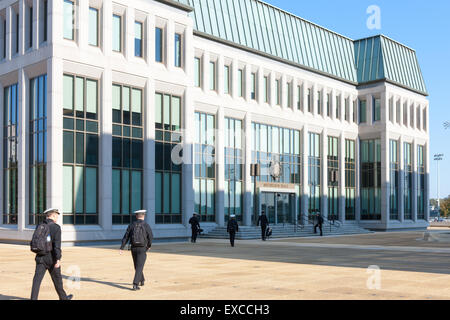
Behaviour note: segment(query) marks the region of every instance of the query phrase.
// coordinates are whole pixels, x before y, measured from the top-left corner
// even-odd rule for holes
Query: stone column
[[[1,180],[0,187],[0,209],[2,213],[4,209],[5,208],[4,203],[3,191],[4,187],[3,186],[4,170],[0,170],[0,182]],[[4,141],[4,112],[0,112],[0,141]],[[3,102],[4,100],[4,87],[1,81],[0,82],[0,101]],[[0,155],[0,168],[4,168],[4,164],[3,161],[4,157]],[[0,215],[0,225],[4,224],[3,223],[3,215]],[[1,154],[3,155],[3,148]]]
[[[339,196],[339,220],[341,223],[345,223],[345,218],[346,214],[345,209],[345,142],[346,142],[345,138],[345,134],[342,130],[339,140],[339,192],[338,190]]]
[[[389,133],[385,130],[381,132],[381,222],[388,228],[390,220],[390,205],[389,201],[390,189],[390,157],[389,153],[390,147]]]
[[[29,149],[28,145],[27,124],[29,123],[28,118],[28,99],[29,95],[27,93],[29,92],[28,79],[25,73],[24,69],[18,69],[18,100],[17,113],[18,111],[17,120],[17,149],[18,171],[18,208],[17,206],[18,214],[18,231],[23,231],[27,224],[28,201],[27,197],[29,188],[28,189],[27,173],[29,168],[27,158]]]
[[[309,153],[309,133],[308,126],[306,123],[303,128],[302,136],[303,140],[302,147],[303,145],[302,156],[302,193],[301,206],[302,204],[301,212],[303,220],[303,224],[308,224],[308,219],[309,211],[308,213],[309,203],[309,184],[308,175],[309,169],[308,165]]]
[[[63,195],[65,191],[63,187],[63,182],[61,178],[63,175],[63,108],[61,107],[63,103],[63,59],[54,57],[48,60],[47,69],[47,195],[47,207],[58,208],[63,214]],[[58,223],[62,224],[63,220],[61,215]]]
[[[89,38],[89,1],[78,1],[77,4],[78,8],[76,10],[76,20],[79,22],[76,24],[77,28],[77,42],[79,47],[81,51],[86,50],[89,46],[88,42]],[[124,30],[127,29],[125,16],[123,20]],[[125,49],[128,46],[124,45]],[[125,32],[124,35],[125,37]]]
[[[32,3],[33,8],[33,12],[32,23],[33,23],[32,30],[32,48],[33,50],[37,50],[42,39],[38,38],[40,33],[39,31],[41,28],[39,20],[39,13],[41,9],[40,2],[39,0],[33,0],[33,5]]]
[[[355,141],[355,164],[356,168],[355,173],[355,184],[356,188],[355,193],[355,219],[359,224],[361,220],[361,154],[360,150],[361,146],[361,140],[358,135]]]
[[[415,138],[412,144],[412,164],[413,168],[412,191],[412,217],[414,222],[417,222],[418,218],[417,201],[417,194],[418,176],[417,165],[418,161],[417,148],[417,142]],[[428,208],[428,206],[425,207]]]
[[[145,119],[144,123],[146,124],[144,131],[145,132],[144,151],[144,209],[147,209],[146,221],[153,227],[155,226],[155,209],[156,211],[155,168],[155,114],[154,110],[155,106],[155,84],[153,78],[147,78],[147,84],[145,89],[144,102],[143,104],[144,108],[144,115]]]
[[[225,223],[224,202],[224,190],[225,186],[224,179],[225,179],[224,150],[225,145],[224,138],[225,132],[224,126],[225,122],[224,113],[223,107],[219,107],[217,114],[217,120],[216,143],[216,155],[215,162],[216,160],[217,176],[216,209],[216,222],[219,226],[223,227]]]
[[[99,213],[99,223],[104,231],[110,231],[112,228],[112,173],[112,73],[110,69],[105,69],[99,83],[99,94],[101,98],[98,110],[102,110],[99,115],[100,123],[100,131],[99,160],[100,164],[99,169]]]
[[[324,128],[322,132],[321,140],[321,190],[322,194],[321,195],[321,212],[322,216],[326,219],[328,218],[328,161],[327,163],[328,155],[328,133],[327,128]]]
[[[13,35],[12,31],[13,17],[12,7],[11,6],[6,8],[6,55],[5,60],[11,60],[13,49]]]
[[[183,137],[184,139],[184,145],[183,149],[184,161],[182,175],[182,188],[183,192],[182,197],[182,221],[185,226],[189,226],[188,220],[194,211],[195,193],[193,188],[194,184],[194,168],[193,164],[194,142],[194,132],[188,129],[195,123],[194,116],[195,107],[191,91],[192,89],[188,88],[185,93],[184,99],[183,110],[184,123],[183,128],[185,129]]]
[[[253,190],[252,185],[252,181],[253,177],[250,176],[250,166],[252,162],[252,129],[251,124],[252,120],[251,117],[251,113],[247,112],[244,121],[243,130],[244,128],[244,140],[245,138],[244,146],[245,150],[244,155],[244,211],[243,222],[245,226],[251,226],[252,222],[252,216],[254,212],[253,202],[254,202],[252,195]]]
[[[400,137],[399,146],[399,198],[399,219],[402,224],[404,221],[404,192],[401,191],[404,190],[405,186],[405,173],[404,152],[404,143],[403,136]],[[402,106],[401,109],[403,109]]]

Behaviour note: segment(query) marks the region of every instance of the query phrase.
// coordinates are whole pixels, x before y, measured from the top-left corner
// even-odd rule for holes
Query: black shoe
[[[66,300],[72,300],[73,299],[73,295],[71,294],[70,294],[66,296]]]
[[[145,282],[144,280],[140,282],[139,286],[144,286]]]
[[[135,291],[140,290],[139,286],[135,284],[133,286],[133,291]]]

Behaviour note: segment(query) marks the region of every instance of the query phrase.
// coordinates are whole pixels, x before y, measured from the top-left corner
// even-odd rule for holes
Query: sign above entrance
[[[276,189],[291,190],[295,190],[295,184],[290,184],[271,182],[257,182],[256,185],[256,187],[262,189],[262,188],[267,189],[265,188]]]

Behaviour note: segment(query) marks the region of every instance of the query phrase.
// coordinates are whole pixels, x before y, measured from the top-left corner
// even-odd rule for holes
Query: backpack
[[[37,226],[37,227],[33,234],[32,239],[30,243],[30,248],[32,252],[42,256],[47,254],[52,251],[52,243],[50,233],[50,225],[44,222]]]
[[[147,240],[145,228],[143,223],[136,223],[133,229],[131,237],[131,243],[133,247],[145,247],[147,244]]]
[[[272,234],[272,228],[268,227],[266,231],[266,237],[270,237]]]

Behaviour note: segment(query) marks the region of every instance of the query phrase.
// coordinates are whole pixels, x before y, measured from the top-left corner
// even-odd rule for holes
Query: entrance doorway
[[[270,224],[288,224],[295,223],[295,194],[288,193],[266,192],[262,192],[260,197],[261,201],[261,210],[264,210],[268,219]]]

